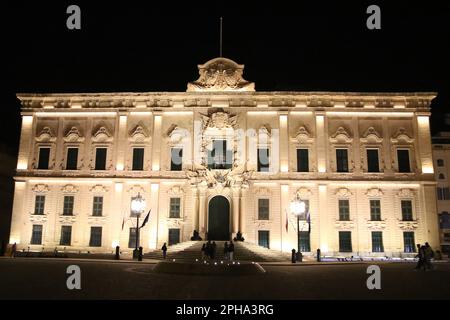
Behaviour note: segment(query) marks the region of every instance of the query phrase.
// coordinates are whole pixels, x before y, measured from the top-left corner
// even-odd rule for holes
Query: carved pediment
[[[217,111],[208,115],[201,115],[202,117],[203,123],[203,127],[205,130],[209,128],[223,129],[226,128],[233,128],[236,126],[237,120],[237,115],[233,115],[233,116],[226,112],[224,112],[221,108],[220,111]]]
[[[178,144],[182,143],[183,139],[186,139],[184,138],[188,137],[189,133],[186,129],[181,128],[174,124],[168,129],[167,135],[171,144]]]
[[[402,188],[397,194],[398,197],[403,198],[412,198],[414,195],[413,190],[408,188]]]
[[[270,189],[262,187],[261,187],[254,190],[254,194],[257,196],[270,196],[271,194],[271,193]]]
[[[84,136],[83,138],[77,127],[72,127],[67,133],[64,138],[63,138],[65,142],[82,142],[85,140]]]
[[[104,187],[106,186],[100,185],[95,185],[93,186],[88,190],[92,193],[104,193],[108,192],[108,188]]]
[[[302,144],[312,143],[313,142],[313,138],[312,138],[310,133],[305,126],[300,126],[295,135],[294,138],[291,139],[291,141]]]
[[[61,191],[64,193],[76,193],[78,192],[78,188],[75,186],[71,184],[68,184],[61,188]]]
[[[271,133],[271,128],[268,124],[261,126],[258,130],[258,143],[261,144],[268,144],[270,143]]]
[[[103,126],[101,126],[93,136],[92,140],[95,142],[111,142],[113,138],[106,128]]]
[[[374,127],[369,127],[364,133],[361,139],[360,138],[361,142],[366,143],[382,143],[383,139],[381,135],[378,133]]]
[[[49,186],[45,184],[38,184],[36,185],[32,188],[33,193],[34,192],[39,193],[45,193],[49,192]]]
[[[221,57],[210,60],[202,65],[198,65],[199,73],[199,78],[195,81],[187,83],[187,92],[198,91],[255,91],[254,83],[247,81],[243,79],[243,73],[244,65],[240,65],[229,59]]]
[[[369,197],[381,197],[383,194],[382,190],[378,188],[372,188],[367,190],[366,195]]]
[[[149,136],[145,130],[142,126],[138,125],[129,133],[129,140],[133,141],[134,142],[144,142],[148,140],[148,136]]]
[[[299,187],[295,193],[295,195],[299,197],[300,199],[304,199],[305,200],[310,198],[312,194],[311,190],[305,187]]]
[[[405,128],[400,127],[392,137],[391,140],[392,143],[412,143],[414,140],[408,134]]]
[[[352,194],[349,189],[345,188],[340,188],[336,191],[336,195],[341,198],[347,198],[351,196]]]
[[[335,133],[330,137],[330,142],[335,143],[351,143],[353,140],[347,130],[343,127],[339,127]]]
[[[139,185],[135,185],[131,186],[128,190],[128,192],[134,195],[137,195],[139,192],[141,195],[145,193],[145,191],[144,187],[143,187]]]
[[[57,139],[56,138],[49,127],[45,126],[47,127],[44,127],[36,138],[36,141],[41,142],[53,142]]]
[[[170,195],[175,196],[180,196],[184,194],[184,191],[182,187],[180,186],[173,186],[173,187],[169,189],[167,193]]]

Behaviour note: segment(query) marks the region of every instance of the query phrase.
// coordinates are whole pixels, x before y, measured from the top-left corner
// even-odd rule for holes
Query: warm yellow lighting
[[[16,245],[20,244],[20,238],[11,236],[9,240],[9,244],[16,244]]]
[[[159,184],[151,184],[151,191],[153,192],[157,192],[159,189]]]
[[[118,240],[113,240],[112,243],[112,248],[115,248],[120,245],[120,241]]]
[[[293,115],[312,115],[312,111],[291,111],[290,114]]]
[[[354,116],[375,117],[389,117],[387,116],[394,117],[412,117],[414,114],[411,112],[353,112],[345,111],[341,112],[335,111],[328,111],[327,110],[326,115],[331,116]]]
[[[281,190],[283,193],[287,193],[289,190],[289,186],[287,185],[281,185]]]
[[[269,107],[268,103],[258,102],[257,105],[258,108],[265,108]]]
[[[326,244],[322,244],[320,245],[321,253],[329,252],[328,251],[328,245]]]
[[[92,184],[99,183],[99,182],[107,184],[111,183],[113,182],[109,179],[105,178],[105,179],[98,178],[94,180],[83,180],[83,178],[74,178],[70,180],[66,179],[61,180],[57,178],[53,179],[37,179],[35,178],[28,181],[31,183],[42,183],[65,184],[69,183],[74,184],[72,183],[81,184]]]
[[[318,166],[318,172],[321,173],[325,173],[326,171],[326,167],[324,163],[322,162],[325,162],[321,160]]]
[[[319,185],[319,192],[322,192],[320,193],[325,192],[327,191],[327,186],[325,185]]]
[[[297,108],[306,108],[307,107],[306,103],[296,103],[295,106]]]
[[[405,104],[395,104],[394,107],[395,109],[404,108],[405,108]]]
[[[33,116],[23,116],[22,119],[22,125],[25,126],[30,126],[32,124],[33,120]]]
[[[418,116],[417,119],[419,126],[421,126],[427,128],[429,124],[429,117],[427,116]]]
[[[147,103],[144,101],[139,101],[141,102],[136,102],[135,107],[138,108],[145,108],[147,107]]]
[[[267,116],[272,116],[277,114],[277,112],[275,111],[248,111],[247,114],[250,115]]]
[[[35,115],[39,117],[61,117],[65,116],[76,117],[96,117],[103,116],[101,117],[112,116],[116,116],[116,112],[77,112],[73,111],[75,112],[36,112]]]
[[[373,104],[366,104],[365,103],[364,108],[375,108],[375,105]]]
[[[73,109],[81,109],[82,107],[81,103],[72,103],[70,107]]]
[[[123,183],[115,183],[115,191],[118,192],[122,192],[123,188]]]
[[[156,164],[152,164],[152,171],[159,171],[160,169],[160,167],[158,163],[154,163]]]
[[[17,170],[26,170],[28,165],[27,160],[23,159],[25,160],[22,160],[18,161],[17,166]]]
[[[334,107],[337,108],[345,108],[345,104],[335,104]]]
[[[152,114],[152,112],[130,112],[130,115],[137,116],[151,116]]]
[[[280,115],[280,125],[284,126],[287,125],[287,115]]]
[[[182,115],[191,115],[194,113],[191,111],[166,111],[165,110],[164,115],[173,115],[177,116]],[[156,121],[156,117],[158,117],[157,115],[155,118],[155,122]]]
[[[426,174],[434,173],[434,169],[432,165],[423,165],[422,168],[422,172]]]
[[[281,164],[280,171],[283,172],[288,172],[289,170],[288,165],[283,164],[282,166]]]
[[[119,171],[123,171],[124,170],[124,166],[123,163],[120,163],[116,165],[116,170]]]

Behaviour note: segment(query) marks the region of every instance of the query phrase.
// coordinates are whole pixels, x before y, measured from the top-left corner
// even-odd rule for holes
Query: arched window
[[[444,165],[444,160],[442,159],[438,159],[437,162],[437,166],[439,167],[443,167]]]

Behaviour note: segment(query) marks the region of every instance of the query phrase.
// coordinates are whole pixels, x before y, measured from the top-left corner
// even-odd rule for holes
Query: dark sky
[[[100,92],[123,91],[185,91],[187,82],[198,78],[197,65],[217,56],[219,49],[218,23],[220,15],[224,17],[223,55],[245,65],[245,79],[256,82],[256,91],[288,90],[311,91],[436,91],[440,96],[433,102],[432,130],[443,130],[444,114],[450,105],[449,67],[450,63],[450,1],[423,1],[416,4],[406,1],[381,2],[377,1],[291,1],[287,2],[237,1],[185,1],[183,6],[180,1],[113,1],[71,1],[17,1],[2,3],[2,36],[3,84],[5,97],[2,101],[0,121],[1,138],[16,153],[20,130],[19,105],[15,98],[16,92]],[[82,14],[82,28],[79,32],[66,29],[66,7],[71,4],[80,5]],[[366,9],[371,3],[381,6],[382,30],[368,30],[366,26]]]

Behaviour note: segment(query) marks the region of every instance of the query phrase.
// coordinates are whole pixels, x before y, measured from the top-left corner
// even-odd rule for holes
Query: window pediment
[[[335,143],[352,143],[353,139],[346,129],[343,127],[339,127],[336,131],[330,138],[330,142]]]
[[[351,191],[347,188],[340,188],[336,191],[336,195],[341,198],[348,198],[352,195]]]
[[[76,193],[78,192],[78,188],[75,186],[71,184],[68,184],[61,188],[61,191],[64,193]]]
[[[367,190],[366,195],[369,197],[381,197],[383,194],[382,190],[378,188],[372,188]]]
[[[47,127],[44,127],[36,138],[36,141],[41,142],[54,142],[56,141],[56,137],[55,136],[52,132],[50,128],[50,127],[45,126]]]
[[[106,186],[100,185],[96,185],[92,186],[89,190],[90,192],[95,193],[104,193],[108,192],[108,188],[104,187]]]
[[[93,136],[92,140],[95,142],[111,142],[113,139],[112,135],[109,132],[104,126],[101,126],[95,133]]]
[[[167,133],[167,134],[169,141],[172,145],[181,144],[186,137],[188,137],[189,134],[187,130],[178,126],[174,124],[172,124]]]
[[[136,143],[140,143],[148,141],[148,138],[149,136],[145,129],[142,126],[138,125],[130,132],[129,136],[129,140]]]
[[[409,136],[405,128],[400,127],[392,137],[391,140],[392,143],[411,143],[415,140]]]
[[[299,144],[309,144],[313,142],[313,139],[310,133],[305,126],[300,126],[295,135],[291,140],[293,142],[295,142]]]
[[[366,143],[382,143],[383,139],[381,135],[378,133],[374,127],[370,127],[364,132],[363,136],[360,140],[361,142]]]
[[[80,133],[77,127],[72,127],[68,132],[63,139],[64,139],[65,142],[76,142],[80,143],[84,141],[85,139]]]
[[[45,184],[38,184],[36,185],[32,188],[33,193],[34,192],[39,193],[45,193],[49,192],[49,186]]]
[[[300,199],[304,199],[305,200],[310,198],[312,194],[311,190],[305,187],[301,187],[296,190],[295,195],[299,197]]]

